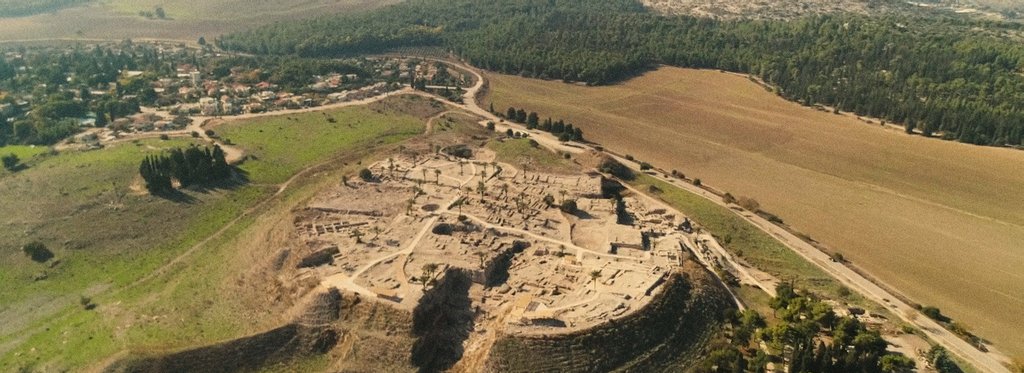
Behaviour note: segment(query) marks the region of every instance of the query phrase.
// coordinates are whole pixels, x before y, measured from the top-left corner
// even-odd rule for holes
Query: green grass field
[[[561,173],[569,173],[578,171],[579,167],[559,155],[538,147],[532,146],[529,139],[512,139],[504,141],[492,141],[488,143],[487,147],[495,152],[498,161],[509,163],[529,171]]]
[[[341,148],[357,150],[375,145],[395,142],[423,132],[423,122],[421,118],[391,113],[379,113],[368,107],[358,107],[320,113],[309,113],[263,118],[242,123],[230,123],[216,129],[220,136],[246,149],[248,155],[256,158],[257,162],[245,162],[241,168],[249,174],[253,183],[282,183],[304,167],[324,162],[334,153],[329,150]],[[327,121],[333,117],[334,123]]]
[[[44,155],[50,152],[50,148],[43,146],[8,145],[0,147],[0,156],[5,156],[11,154],[13,154],[20,158],[23,164],[38,156]]]
[[[0,206],[8,228],[0,231],[0,316],[6,323],[0,327],[0,371],[27,369],[47,371],[84,369],[121,350],[146,351],[190,346],[233,338],[272,326],[280,319],[269,310],[285,306],[277,303],[254,308],[253,300],[262,297],[253,281],[239,280],[263,254],[252,251],[266,244],[266,235],[285,221],[293,206],[311,196],[326,183],[337,183],[341,173],[353,173],[358,161],[378,145],[391,144],[423,133],[422,112],[427,101],[398,99],[385,104],[331,111],[337,123],[328,123],[320,113],[235,123],[217,128],[256,157],[242,166],[254,183],[229,189],[187,193],[188,202],[176,202],[128,191],[142,156],[189,144],[190,140],[152,140],[121,144],[92,152],[70,152],[47,157],[23,172],[0,178],[0,198],[14,202]],[[31,262],[19,248],[32,239],[44,242],[56,253],[60,264],[53,268]],[[281,194],[271,197],[280,183],[306,167],[344,154],[351,155],[325,171],[296,179]],[[79,305],[79,295],[90,295],[99,308],[87,312]],[[32,277],[45,270],[49,277],[35,282]],[[180,256],[194,245],[198,249],[189,256]],[[213,235],[238,218],[236,222],[217,236]],[[181,259],[173,265],[164,266],[175,257]],[[207,237],[214,238],[197,247]]]
[[[754,226],[728,209],[703,198],[645,174],[638,174],[637,179],[629,183],[640,190],[649,190],[652,186],[661,191],[652,194],[689,216],[713,234],[723,246],[735,253],[752,265],[782,280],[796,280],[798,288],[803,288],[838,299],[842,298],[836,293],[840,286],[835,280],[763,231]]]

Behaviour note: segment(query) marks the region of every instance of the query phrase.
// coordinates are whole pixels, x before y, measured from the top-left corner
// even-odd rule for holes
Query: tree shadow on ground
[[[205,183],[196,183],[184,188],[152,194],[155,196],[173,202],[181,204],[192,204],[198,202],[199,200],[187,192],[206,194],[216,191],[234,191],[250,183],[250,179],[247,171],[232,166],[232,176],[227,179]]]

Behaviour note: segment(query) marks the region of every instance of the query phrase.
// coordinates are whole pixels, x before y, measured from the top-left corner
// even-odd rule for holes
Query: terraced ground
[[[804,107],[784,100],[744,77],[715,71],[662,68],[622,84],[604,87],[589,87],[491,74],[491,98],[496,108],[523,107],[544,117],[564,118],[583,128],[587,138],[667,170],[674,169],[737,196],[757,198],[763,208],[782,217],[790,225],[844,255],[848,260],[922,304],[937,306],[1012,356],[1024,356],[1024,313],[1024,275],[1018,271],[1024,264],[1024,192],[1023,151],[982,147],[907,135],[895,128]]]

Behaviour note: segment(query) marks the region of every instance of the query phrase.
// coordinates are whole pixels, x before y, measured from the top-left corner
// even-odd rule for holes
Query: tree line
[[[1024,101],[1024,46],[1006,35],[1021,32],[1022,24],[975,20],[921,10],[923,15],[906,14],[869,17],[847,14],[816,16],[790,21],[735,20],[725,21],[682,16],[662,16],[647,11],[635,0],[500,0],[495,2],[415,0],[363,14],[268,25],[251,31],[223,36],[217,42],[224,48],[255,53],[292,54],[308,57],[330,57],[386,51],[406,47],[439,46],[453,51],[473,64],[495,71],[540,78],[606,84],[629,78],[659,64],[696,68],[711,68],[751,74],[776,87],[782,97],[809,105],[818,104],[910,126],[913,131],[976,144],[995,145],[1024,145],[1024,110],[1018,103]]]
[[[527,113],[524,109],[517,109],[513,107],[509,107],[504,115],[507,120],[525,125],[529,130],[537,129],[554,134],[558,137],[559,141],[584,141],[582,128],[575,127],[570,123],[566,123],[561,118],[557,121],[553,121],[550,117],[541,122],[538,113],[534,112]]]
[[[139,172],[146,184],[147,189],[154,194],[168,193],[174,190],[173,181],[177,181],[182,188],[197,184],[204,184],[224,180],[231,177],[232,173],[231,167],[226,161],[224,152],[218,145],[214,145],[212,149],[205,147],[201,148],[193,146],[184,149],[176,148],[165,154],[147,156],[141,161]]]

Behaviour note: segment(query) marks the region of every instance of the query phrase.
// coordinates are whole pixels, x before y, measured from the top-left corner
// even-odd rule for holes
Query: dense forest
[[[712,68],[751,74],[778,88],[782,97],[807,104],[819,104],[906,125],[921,134],[986,145],[1024,145],[1024,61],[1024,45],[1018,40],[1021,24],[978,21],[938,14],[867,17],[852,15],[815,16],[793,21],[725,21],[679,16],[662,16],[648,12],[635,0],[534,0],[483,2],[468,0],[412,0],[369,13],[269,25],[251,31],[224,36],[217,41],[222,48],[261,54],[296,55],[307,57],[331,57],[380,52],[408,47],[435,46],[448,48],[475,65],[491,70],[540,78],[606,84],[626,79],[660,64],[697,68]]]
[[[84,3],[90,0],[0,0],[0,18],[5,17],[15,17],[24,16],[52,11],[71,6]]]

